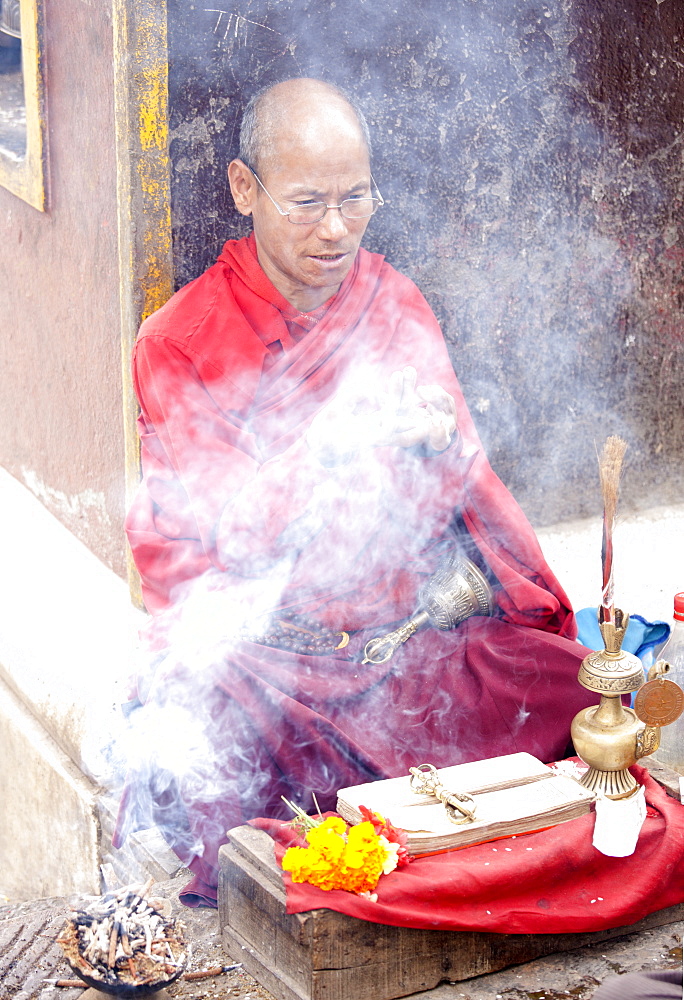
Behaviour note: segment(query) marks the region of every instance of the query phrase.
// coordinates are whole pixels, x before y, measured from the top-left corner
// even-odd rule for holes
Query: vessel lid
[[[675,595],[674,600],[674,618],[680,621],[684,621],[684,591]]]

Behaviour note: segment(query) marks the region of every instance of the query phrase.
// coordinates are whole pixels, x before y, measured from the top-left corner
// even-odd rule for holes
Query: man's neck
[[[288,293],[285,289],[279,288],[276,286],[283,296],[299,313],[304,314],[312,313],[335,295],[339,289],[340,285],[332,288],[329,285],[324,288],[314,288],[302,290],[298,290],[294,293]]]

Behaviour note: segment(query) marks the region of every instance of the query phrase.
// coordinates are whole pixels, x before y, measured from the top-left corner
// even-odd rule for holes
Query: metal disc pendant
[[[662,726],[670,724],[678,718],[684,709],[684,693],[677,683],[664,679],[655,679],[648,681],[639,689],[634,702],[634,711],[640,720],[650,726]]]

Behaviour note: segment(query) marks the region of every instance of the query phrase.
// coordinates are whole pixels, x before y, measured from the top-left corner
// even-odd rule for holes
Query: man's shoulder
[[[138,340],[153,336],[162,336],[180,343],[188,343],[217,308],[217,302],[225,293],[227,281],[226,268],[224,264],[217,262],[210,266],[207,270],[174,293],[166,303],[144,321],[140,329]]]
[[[160,338],[191,349],[194,344],[197,348],[208,338],[213,343],[216,334],[222,335],[222,328],[235,323],[238,311],[231,289],[231,281],[243,282],[242,269],[245,262],[258,267],[249,255],[249,237],[236,241],[228,241],[217,261],[200,275],[181,288],[162,306],[142,323],[138,336],[138,344],[148,338]],[[364,283],[369,280],[375,288],[374,295],[403,307],[410,303],[416,306],[429,308],[417,286],[411,278],[399,271],[380,254],[360,248],[355,280]]]
[[[226,252],[228,246],[235,246],[245,241],[229,241],[216,262],[203,273],[177,291],[163,306],[144,321],[139,331],[133,353],[133,369],[140,378],[148,378],[151,371],[192,371],[205,382],[221,379],[232,381],[235,372],[240,372],[243,387],[253,386],[266,349],[244,313],[237,290],[242,278]]]
[[[377,275],[379,293],[400,305],[410,304],[414,307],[430,309],[423,294],[414,280],[388,262],[384,256],[361,248],[358,252],[362,259],[361,263],[367,262],[366,270]]]

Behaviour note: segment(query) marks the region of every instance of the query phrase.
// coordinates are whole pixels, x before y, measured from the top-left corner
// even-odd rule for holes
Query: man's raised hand
[[[370,412],[366,409],[367,401],[357,392],[341,391],[318,413],[312,422],[306,436],[309,447],[323,464],[334,465],[348,460],[353,453],[364,447],[393,447],[410,448],[424,445],[439,453],[449,446],[456,429],[456,412],[453,398],[439,385],[418,386],[416,369],[408,366],[392,374],[384,399]]]
[[[439,385],[416,386],[417,374],[413,367],[409,366],[392,374],[386,401],[378,413],[378,433],[374,444],[379,445],[393,445],[405,448],[425,445],[436,451],[444,451],[449,445],[456,428],[456,410],[453,398]]]

